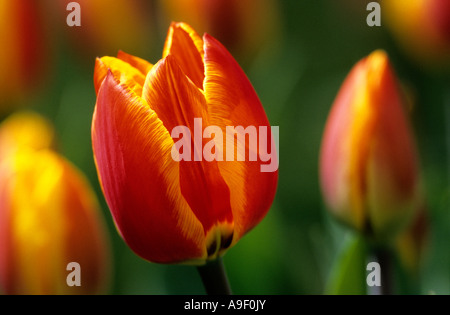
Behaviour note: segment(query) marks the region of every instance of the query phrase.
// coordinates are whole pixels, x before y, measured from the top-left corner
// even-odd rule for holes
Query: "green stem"
[[[198,266],[197,269],[199,273],[206,291],[207,295],[230,295],[232,294],[231,290],[224,266],[222,258],[217,258],[217,259],[207,263],[202,266]]]

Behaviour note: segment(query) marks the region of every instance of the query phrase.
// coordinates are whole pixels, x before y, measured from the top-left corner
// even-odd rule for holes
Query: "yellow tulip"
[[[109,256],[109,246],[105,233],[104,225],[94,193],[83,175],[68,161],[49,148],[53,138],[53,134],[47,122],[35,114],[21,113],[8,118],[0,128],[0,292],[8,294],[87,294],[104,293],[108,280],[110,267]],[[71,286],[67,280],[70,273],[67,268],[72,261],[79,264],[81,286]]]

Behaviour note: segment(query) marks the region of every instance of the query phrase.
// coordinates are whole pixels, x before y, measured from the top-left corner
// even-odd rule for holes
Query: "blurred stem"
[[[446,125],[446,131],[447,151],[447,162],[448,180],[448,184],[450,184],[450,126],[447,122]],[[449,122],[450,116],[450,88],[448,88],[444,97],[445,97],[444,102],[444,107],[445,121]]]
[[[374,253],[375,257],[380,266],[381,278],[381,285],[379,293],[381,295],[393,295],[393,264],[391,252],[387,249],[383,248],[375,248]]]
[[[228,279],[223,262],[222,258],[216,258],[218,259],[208,262],[202,266],[198,266],[197,269],[199,273],[206,291],[207,295],[230,295],[232,294]]]

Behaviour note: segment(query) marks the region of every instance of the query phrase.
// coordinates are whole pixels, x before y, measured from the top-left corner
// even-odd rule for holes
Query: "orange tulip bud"
[[[356,64],[344,82],[330,112],[324,132],[320,161],[320,175],[323,194],[326,202],[333,214],[342,221],[363,233],[378,240],[383,240],[392,236],[409,220],[417,206],[418,199],[420,195],[420,184],[415,146],[405,112],[404,103],[398,84],[387,57],[383,51],[376,51]]]
[[[109,250],[102,219],[99,214],[97,201],[86,179],[73,165],[47,147],[53,137],[50,133],[51,127],[36,114],[17,114],[4,122],[0,131],[0,292],[8,294],[91,294],[104,292],[109,270]],[[80,287],[67,281],[71,271],[68,265],[73,262],[79,264],[79,279],[69,279],[79,281]],[[8,146],[10,150],[3,150]]]
[[[382,4],[383,12],[388,26],[397,40],[409,55],[425,65],[435,67],[450,66],[450,2],[447,0],[383,0]]]
[[[153,262],[166,263],[187,262],[201,264],[210,259],[216,258],[232,246],[264,217],[270,206],[275,194],[278,172],[261,172],[262,161],[214,159],[198,159],[198,150],[205,152],[207,145],[200,138],[200,146],[197,140],[198,132],[204,135],[210,126],[216,126],[214,141],[220,142],[217,133],[227,134],[227,126],[249,126],[270,127],[262,106],[251,84],[237,63],[219,42],[207,34],[201,37],[188,25],[181,23],[173,23],[170,28],[161,60],[154,66],[142,59],[120,52],[117,58],[105,57],[96,60],[94,82],[97,92],[97,100],[92,129],[93,150],[99,177],[106,199],[120,234],[133,251],[145,259]],[[181,125],[193,134],[194,160],[177,161],[174,155],[175,138],[173,130]],[[254,152],[247,149],[243,152],[238,149],[233,156]],[[270,128],[264,139],[272,143]],[[216,146],[216,154],[224,153]],[[199,120],[203,123],[200,127],[195,122]]]
[[[0,0],[0,43],[1,47],[0,52],[0,107],[3,108],[10,106],[23,96],[30,88],[34,88],[39,83],[42,76],[45,52],[43,18],[40,14],[38,2],[34,1],[20,0],[14,1],[4,0]]]

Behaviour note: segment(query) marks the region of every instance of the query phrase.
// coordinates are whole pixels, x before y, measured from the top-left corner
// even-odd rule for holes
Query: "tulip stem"
[[[393,295],[393,268],[391,252],[387,249],[378,248],[374,250],[374,254],[380,266],[381,278],[381,285],[379,293],[381,295]]]
[[[199,273],[206,291],[207,295],[230,295],[232,294],[228,279],[223,262],[222,258],[217,258],[217,259],[206,263],[205,265],[197,267]]]

